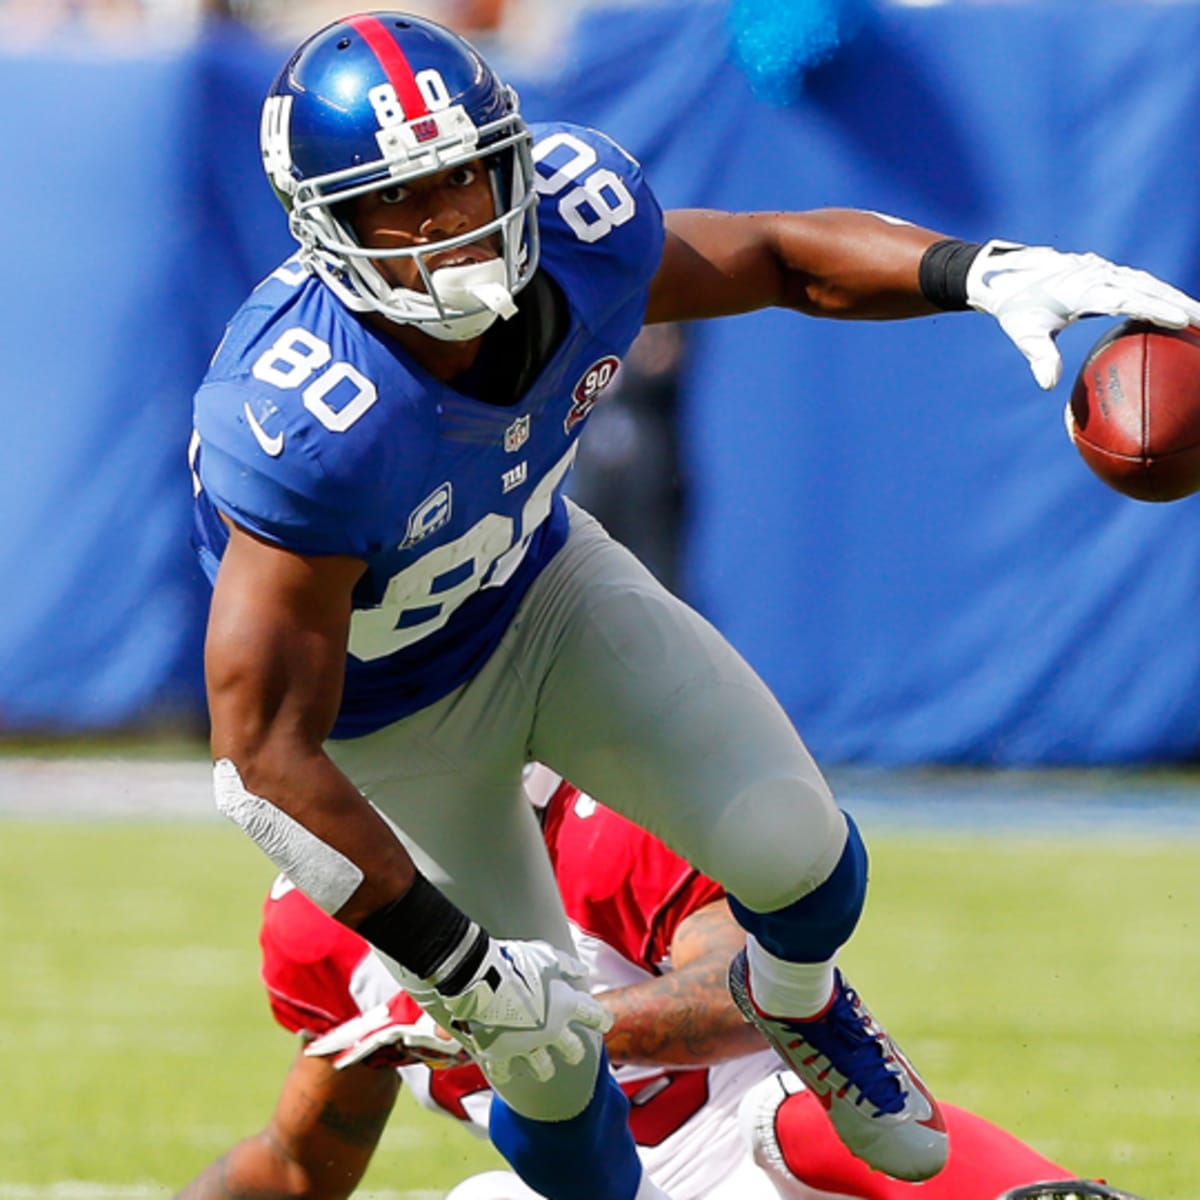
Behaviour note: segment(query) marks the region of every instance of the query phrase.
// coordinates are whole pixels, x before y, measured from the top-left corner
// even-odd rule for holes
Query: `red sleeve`
[[[260,937],[262,956],[261,977],[266,988],[273,1015],[279,1024],[290,1031],[320,1034],[361,1013],[350,986],[355,973],[371,950],[365,940],[314,905],[303,893],[279,877],[264,903]]]
[[[694,911],[724,896],[723,888],[687,863],[654,836],[564,782],[551,798],[544,819],[544,832],[567,914],[579,928],[620,951],[626,958],[656,973],[665,961],[679,924]]]

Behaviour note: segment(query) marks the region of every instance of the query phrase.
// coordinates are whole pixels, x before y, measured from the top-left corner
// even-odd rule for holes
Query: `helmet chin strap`
[[[491,326],[498,317],[506,320],[516,315],[518,310],[512,295],[506,286],[507,278],[503,260],[496,258],[477,263],[441,268],[431,273],[431,283],[439,301],[447,309],[469,310],[484,306],[481,312],[468,312],[438,320],[411,322],[438,340],[454,341],[467,340],[478,336]]]

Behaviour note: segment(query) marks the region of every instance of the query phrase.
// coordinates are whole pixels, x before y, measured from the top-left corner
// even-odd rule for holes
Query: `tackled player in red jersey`
[[[728,911],[723,890],[650,835],[540,767],[526,784],[537,806],[578,955],[587,966],[590,988],[615,1018],[605,1040],[617,1079],[630,1102],[629,1124],[647,1175],[678,1200],[993,1200],[1006,1188],[1070,1176],[1068,1171],[991,1123],[952,1105],[944,1105],[952,1144],[947,1168],[919,1188],[870,1170],[843,1147],[815,1096],[789,1073],[733,1005],[724,982],[728,961],[745,939]],[[350,1194],[362,1178],[403,1082],[424,1106],[458,1120],[474,1133],[486,1134],[491,1093],[480,1070],[434,1027],[361,938],[327,916],[281,877],[263,905],[263,975],[275,1020],[304,1039],[268,1129],[240,1143],[181,1192],[177,1200],[249,1200],[262,1194],[337,1200]],[[447,1200],[538,1200],[511,1171],[490,1171],[460,1182]]]

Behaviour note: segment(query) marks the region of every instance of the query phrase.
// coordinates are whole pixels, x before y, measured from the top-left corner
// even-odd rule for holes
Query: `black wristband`
[[[944,239],[933,244],[925,251],[920,262],[918,280],[920,289],[925,298],[941,309],[949,311],[967,310],[967,277],[970,266],[983,245],[952,239]]]
[[[432,982],[443,994],[452,995],[464,988],[485,956],[490,940],[489,936],[419,872],[407,892],[372,913],[358,925],[357,932],[369,942],[416,976]]]

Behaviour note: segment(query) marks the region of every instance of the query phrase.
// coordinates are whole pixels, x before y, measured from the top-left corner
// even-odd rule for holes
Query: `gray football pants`
[[[543,938],[569,951],[572,945],[540,830],[520,784],[525,763],[539,761],[654,834],[754,910],[771,911],[793,902],[823,882],[838,861],[846,839],[846,825],[822,776],[785,713],[757,675],[710,624],[668,591],[591,517],[572,505],[569,539],[531,588],[496,651],[475,677],[435,704],[366,737],[329,743],[330,754],[366,796],[392,821],[422,871],[495,937]],[[502,1094],[517,1111],[535,1119],[561,1119],[579,1112],[590,1096],[597,1063],[591,1054],[578,1068],[561,1068],[548,1086],[517,1070]]]

